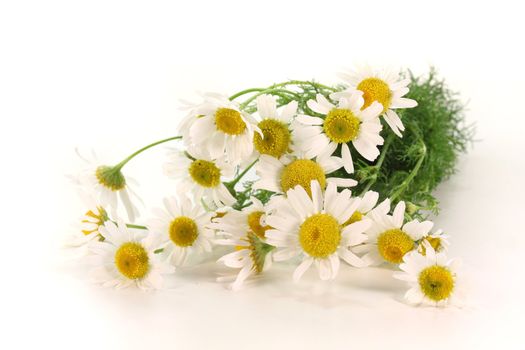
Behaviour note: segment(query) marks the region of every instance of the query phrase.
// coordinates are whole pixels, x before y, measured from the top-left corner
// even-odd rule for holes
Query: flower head
[[[363,108],[366,108],[374,103],[380,103],[382,107],[380,114],[383,115],[385,120],[395,134],[401,137],[404,126],[400,118],[394,110],[402,108],[411,108],[417,106],[417,101],[403,97],[409,92],[408,85],[411,79],[402,79],[399,73],[385,70],[381,71],[375,71],[367,67],[358,71],[343,75],[344,80],[350,85],[346,91],[341,93],[336,93],[331,96],[335,99],[344,98],[350,93],[356,91],[362,91],[364,100]]]
[[[118,225],[108,220],[100,230],[105,239],[99,242],[95,242],[89,247],[92,253],[91,262],[94,266],[91,272],[92,277],[96,283],[100,283],[106,287],[112,287],[123,288],[134,285],[144,290],[155,289],[161,289],[163,283],[162,274],[172,272],[173,270],[160,262],[154,252],[158,245],[154,238],[146,232],[142,233],[138,233],[133,230],[126,227],[126,224],[120,221]]]
[[[292,142],[291,121],[297,110],[297,102],[293,101],[288,104],[278,111],[277,107],[275,97],[270,95],[262,95],[257,98],[257,109],[261,119],[257,125],[262,133],[255,133],[253,142],[256,151],[261,154],[265,154],[277,158],[279,158],[290,152],[292,148]]]
[[[383,262],[398,264],[402,262],[404,255],[416,248],[416,243],[430,231],[433,225],[431,221],[420,222],[416,220],[404,223],[405,203],[402,201],[397,204],[392,215],[388,214],[390,210],[390,201],[387,199],[378,206],[367,214],[372,221],[372,225],[367,229],[368,239],[365,246],[368,253],[364,258],[371,264],[379,264]]]
[[[279,249],[273,255],[275,261],[287,260],[296,256],[301,256],[302,262],[295,270],[293,278],[297,281],[313,263],[318,267],[320,278],[324,280],[335,278],[338,272],[341,259],[353,266],[363,267],[367,264],[353,252],[353,247],[362,244],[368,237],[363,233],[372,223],[368,220],[362,220],[348,225],[344,225],[353,214],[360,203],[358,199],[352,200],[351,193],[347,188],[338,194],[335,184],[329,183],[324,194],[318,181],[313,180],[311,184],[311,197],[302,186],[297,186],[293,189],[288,190],[286,199],[281,202],[281,206],[269,213],[266,219],[266,223],[274,228],[266,231],[267,243],[275,246]]]
[[[84,192],[93,197],[93,200],[100,204],[100,206],[110,210],[112,216],[117,217],[118,213],[119,202],[122,202],[126,210],[129,220],[133,222],[139,213],[131,198],[139,200],[132,187],[132,184],[136,184],[135,180],[129,177],[124,176],[119,166],[109,166],[100,163],[94,153],[89,157],[85,157],[79,154],[79,156],[89,165],[83,172],[73,179],[76,185],[79,186],[79,190]]]
[[[164,166],[164,171],[167,176],[178,180],[179,184],[178,188],[182,191],[191,193],[196,201],[203,201],[207,206],[218,207],[235,204],[235,199],[225,186],[223,182],[225,178],[231,178],[234,174],[234,168],[229,164],[225,162],[223,158],[219,159],[212,158],[208,153],[195,149],[184,152],[176,150],[170,151],[168,155],[169,159]]]
[[[185,142],[189,148],[204,148],[213,159],[224,158],[233,165],[237,165],[247,160],[252,155],[253,149],[253,135],[255,131],[261,132],[256,125],[256,121],[248,114],[240,110],[237,103],[229,100],[226,96],[208,93],[204,95],[204,101],[200,104],[193,106],[188,115],[182,122],[179,128]]]
[[[427,254],[423,255],[415,251],[404,256],[403,261],[399,266],[403,272],[398,272],[394,273],[394,277],[408,282],[411,288],[406,292],[405,297],[410,304],[419,304],[423,303],[436,306],[453,305],[459,306],[463,305],[464,293],[461,278],[458,273],[460,262],[458,259],[447,260],[445,253],[437,253],[428,242],[424,242],[426,253]]]
[[[154,210],[156,217],[150,220],[147,226],[154,234],[159,235],[160,247],[164,249],[162,254],[174,265],[183,265],[191,252],[210,252],[212,248],[211,241],[213,237],[213,232],[205,226],[210,223],[211,217],[215,214],[212,212],[206,212],[200,205],[196,205],[186,196],[180,196],[179,199],[172,197],[164,199],[164,209],[158,208]]]
[[[364,109],[364,100],[360,91],[356,91],[351,94],[340,98],[336,106],[323,95],[318,93],[316,100],[307,101],[308,107],[315,112],[321,114],[323,118],[303,115],[299,115],[296,119],[297,123],[294,127],[294,137],[297,142],[297,147],[304,152],[307,157],[332,155],[340,145],[343,165],[347,173],[353,173],[354,169],[352,157],[348,144],[352,144],[355,149],[367,160],[372,161],[376,159],[379,154],[378,145],[382,145],[384,140],[379,134],[382,128],[378,118],[382,108],[380,104],[376,102]]]
[[[340,158],[331,156],[326,153],[313,159],[293,156],[285,157],[278,159],[262,154],[256,167],[256,172],[260,179],[254,183],[253,189],[263,189],[278,193],[283,194],[299,185],[302,186],[310,195],[310,183],[314,180],[318,182],[323,190],[326,188],[327,184],[332,183],[340,187],[349,187],[357,185],[357,181],[347,178],[337,178],[328,175],[343,166]]]

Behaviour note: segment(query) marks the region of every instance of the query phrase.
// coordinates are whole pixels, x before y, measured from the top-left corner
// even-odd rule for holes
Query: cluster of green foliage
[[[408,203],[408,215],[415,217],[425,217],[429,212],[437,213],[439,209],[437,200],[431,193],[437,186],[455,172],[455,167],[459,154],[466,151],[473,135],[473,127],[465,124],[464,115],[464,106],[457,94],[449,89],[432,68],[426,77],[415,77],[411,72],[407,73],[411,80],[409,93],[406,97],[414,99],[418,102],[418,106],[410,109],[397,110],[405,126],[402,138],[397,137],[384,122],[382,134],[386,143],[380,148],[381,154],[373,163],[365,160],[351,147],[354,161],[355,173],[348,175],[343,168],[329,175],[331,176],[355,178],[359,183],[353,190],[355,194],[362,195],[368,190],[378,191],[381,200],[389,197],[393,204],[403,200]],[[257,95],[268,94],[276,95],[278,105],[282,106],[293,100],[298,102],[298,113],[320,116],[308,108],[307,101],[313,99],[320,93],[328,98],[332,92],[344,90],[344,86],[331,87],[311,81],[290,81],[265,88],[249,89],[232,96],[232,100],[247,93],[255,93],[240,106],[249,112],[255,112],[254,101]],[[267,191],[251,191],[251,183],[246,183],[244,190],[238,193],[238,208],[248,205],[249,196],[253,195],[265,202],[270,199],[271,193]]]

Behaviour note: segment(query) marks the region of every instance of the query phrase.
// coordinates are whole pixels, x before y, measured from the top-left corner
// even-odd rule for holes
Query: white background
[[[333,348],[429,349],[440,348],[523,348],[524,300],[524,175],[525,168],[523,14],[517,2],[401,1],[238,2],[70,1],[2,1],[0,7],[1,221],[1,348],[112,349]],[[95,148],[107,162],[115,162],[146,143],[173,135],[181,113],[179,99],[195,99],[197,90],[231,93],[248,87],[263,86],[291,78],[337,83],[335,73],[362,62],[403,67],[422,74],[433,64],[468,104],[468,121],[477,123],[477,143],[458,163],[458,173],[436,191],[443,209],[435,224],[453,235],[451,255],[463,257],[470,281],[470,305],[464,309],[413,308],[402,303],[404,284],[391,279],[389,270],[343,270],[337,280],[322,284],[312,270],[297,286],[290,282],[293,266],[282,265],[236,294],[214,282],[215,276],[226,271],[212,262],[180,271],[169,279],[171,290],[144,294],[135,290],[117,291],[102,289],[88,282],[85,268],[72,261],[60,247],[83,208],[63,174],[76,172],[81,164],[74,154],[74,147]],[[172,184],[161,176],[162,147],[134,160],[125,171],[142,182],[140,190],[148,207],[159,205],[161,196],[172,194]]]

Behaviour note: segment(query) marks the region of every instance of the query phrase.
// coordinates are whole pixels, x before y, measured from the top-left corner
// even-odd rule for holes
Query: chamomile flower
[[[409,91],[408,85],[411,79],[402,79],[398,72],[385,70],[381,71],[375,71],[367,67],[359,71],[343,75],[344,80],[350,84],[348,91],[352,92],[356,90],[363,92],[364,103],[363,108],[366,108],[376,102],[380,103],[383,108],[380,114],[383,115],[385,120],[395,134],[401,137],[404,130],[404,126],[398,114],[393,110],[403,108],[412,108],[417,106],[417,101],[404,97]],[[337,93],[333,95],[336,100],[338,96],[345,96]]]
[[[279,159],[266,155],[261,155],[256,166],[256,174],[260,177],[253,185],[253,189],[263,189],[281,194],[300,185],[310,194],[310,184],[312,180],[316,180],[320,185],[323,190],[328,183],[333,183],[339,187],[348,187],[355,186],[358,182],[352,179],[344,178],[328,177],[327,175],[342,167],[342,160],[337,157],[333,157],[326,153],[314,159],[299,157],[282,157]]]
[[[297,101],[292,101],[278,111],[275,97],[270,95],[261,95],[256,99],[257,106],[257,110],[262,120],[257,125],[261,131],[261,134],[255,132],[253,141],[255,149],[259,154],[264,154],[279,158],[291,151],[292,145],[292,137],[290,126],[293,117],[296,113],[298,104]]]
[[[191,200],[186,196],[180,196],[179,199],[172,197],[164,199],[164,209],[158,208],[154,210],[156,217],[150,220],[147,226],[152,233],[159,235],[160,244],[159,248],[163,248],[163,255],[175,266],[183,265],[191,252],[210,252],[212,248],[213,231],[207,228],[214,213],[205,211],[202,206],[193,204]]]
[[[326,191],[322,191],[319,182],[314,180],[311,184],[311,197],[302,186],[297,186],[293,189],[288,190],[286,198],[280,208],[270,213],[266,218],[266,224],[274,228],[266,231],[266,242],[279,248],[273,255],[274,261],[283,261],[298,256],[302,257],[302,263],[294,270],[293,278],[296,282],[313,263],[318,267],[320,279],[325,280],[335,278],[338,272],[340,264],[340,259],[355,267],[363,267],[367,264],[352,251],[354,246],[362,244],[368,237],[363,233],[372,223],[367,219],[344,226],[359,205],[359,200],[351,200],[351,193],[347,188],[338,194],[335,184],[328,184]]]
[[[346,224],[349,224],[360,221],[366,218],[366,215],[376,206],[379,196],[378,192],[372,191],[368,191],[361,197],[357,197],[359,204],[352,216],[349,219]]]
[[[264,224],[265,212],[266,210],[262,202],[255,197],[250,197],[251,204],[241,210],[230,210],[220,217],[212,218],[213,223],[208,226],[215,229],[218,235],[222,235],[228,238],[235,237],[239,238],[246,236],[246,232],[252,232],[261,239],[265,239],[265,233],[270,227]]]
[[[397,264],[401,263],[404,255],[416,248],[416,242],[428,234],[433,226],[432,221],[423,221],[413,220],[404,224],[405,203],[402,201],[397,204],[392,215],[388,214],[390,210],[390,201],[387,199],[367,214],[372,221],[372,225],[367,229],[368,239],[364,247],[368,252],[363,258],[371,264],[376,265],[386,262]]]
[[[424,237],[422,239],[419,244],[418,248],[418,252],[423,255],[427,254],[424,242],[428,242],[436,252],[442,252],[447,250],[450,245],[449,236],[443,233],[444,232],[440,229],[433,233],[430,233]]]
[[[204,201],[207,206],[213,206],[220,207],[234,204],[236,200],[228,190],[222,181],[226,178],[231,178],[234,174],[234,168],[223,159],[215,159],[205,152],[201,152],[194,150],[186,152],[182,152],[177,150],[171,150],[168,155],[169,160],[164,166],[164,172],[169,177],[179,180],[179,189],[192,193],[196,201]]]
[[[204,147],[213,159],[225,157],[230,164],[237,165],[249,158],[252,154],[253,150],[253,135],[255,131],[260,132],[253,117],[246,113],[240,110],[237,103],[229,100],[226,96],[215,94],[205,94],[203,102],[192,109],[189,114],[182,122],[180,128],[180,132],[187,137],[184,137],[187,147],[195,147],[199,148]]]
[[[294,126],[294,139],[296,140],[298,149],[302,150],[309,157],[332,155],[341,144],[341,155],[346,173],[353,173],[354,169],[351,153],[348,144],[352,143],[353,147],[367,160],[374,161],[379,154],[378,145],[382,145],[384,141],[380,134],[382,126],[378,118],[382,110],[381,105],[376,102],[364,108],[363,93],[356,90],[353,94],[340,98],[337,105],[332,104],[324,95],[318,94],[315,100],[311,100],[307,102],[309,108],[315,112],[321,114],[323,118],[301,115],[295,117],[297,122]]]
[[[444,253],[436,253],[429,243],[425,242],[426,255],[423,255],[415,251],[404,256],[403,263],[398,266],[404,272],[397,272],[393,274],[395,278],[408,282],[411,288],[405,293],[405,299],[412,304],[426,304],[436,306],[443,306],[448,305],[463,306],[465,296],[463,282],[458,271],[461,265],[460,260],[456,259],[448,260]]]
[[[162,288],[163,282],[162,274],[173,272],[173,268],[167,266],[161,262],[154,252],[158,247],[157,243],[151,235],[147,235],[148,232],[138,233],[132,229],[127,228],[125,223],[119,221],[118,225],[108,220],[104,226],[100,229],[105,240],[100,242],[95,242],[89,247],[92,253],[91,262],[94,266],[91,275],[94,281],[101,284],[106,287],[124,288],[133,285],[135,285],[141,289],[146,290]]]
[[[85,157],[79,154],[79,155],[89,166],[73,180],[81,189],[90,195],[103,207],[111,211],[112,216],[118,216],[119,199],[125,207],[129,220],[133,222],[139,213],[131,198],[131,197],[140,200],[132,188],[131,184],[137,185],[136,181],[129,177],[125,177],[118,166],[110,166],[101,164],[94,153],[89,157]]]
[[[250,200],[253,204],[241,211],[232,210],[222,217],[215,219],[211,226],[217,230],[218,235],[225,237],[216,241],[216,243],[221,245],[234,246],[236,251],[221,257],[218,261],[229,267],[236,268],[241,268],[232,285],[232,290],[238,290],[246,279],[253,274],[259,274],[268,269],[271,265],[273,247],[265,243],[265,232],[272,228],[265,224],[263,220],[265,213],[263,204],[253,196]],[[219,278],[220,282],[226,278]]]
[[[109,220],[109,216],[106,210],[89,195],[83,191],[79,190],[80,197],[86,209],[85,213],[73,224],[75,233],[67,238],[66,246],[73,247],[80,247],[85,245],[95,239],[103,240],[104,239],[100,232],[100,228]]]

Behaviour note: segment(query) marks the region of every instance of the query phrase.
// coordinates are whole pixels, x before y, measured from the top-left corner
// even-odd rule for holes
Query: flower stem
[[[419,158],[416,164],[410,173],[407,177],[401,184],[398,188],[390,197],[390,199],[392,202],[404,192],[410,183],[417,174],[425,158],[426,158],[427,150],[426,146],[422,139],[420,139],[421,149],[421,153]]]
[[[227,188],[229,185],[233,189],[235,186],[250,169],[257,163],[258,159],[256,159],[233,180],[232,181],[227,183]]]
[[[170,141],[180,139],[182,139],[182,136],[174,136],[176,137],[172,137],[155,142],[144,147],[140,149],[133,153],[122,161],[113,167],[116,171],[118,171],[122,169],[129,161],[139,154],[148,149],[160,144]]]
[[[392,132],[387,138],[384,145],[381,150],[381,154],[380,157],[375,165],[374,164],[375,171],[374,175],[369,181],[363,190],[361,191],[360,196],[363,196],[371,187],[377,180],[378,176],[388,150],[392,141],[394,137],[394,135]]]
[[[239,92],[229,97],[229,101],[230,99],[231,101],[243,95],[254,92],[258,92],[263,91],[268,89],[264,88],[249,88],[251,89],[246,89]]]
[[[126,227],[131,228],[138,229],[147,230],[147,227],[142,225],[130,224],[126,224]]]

